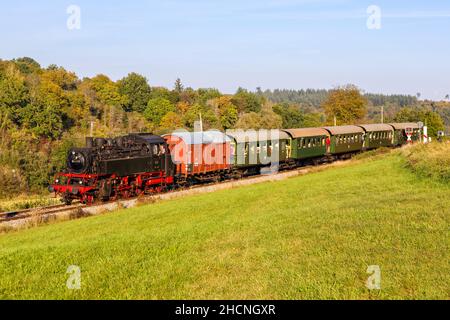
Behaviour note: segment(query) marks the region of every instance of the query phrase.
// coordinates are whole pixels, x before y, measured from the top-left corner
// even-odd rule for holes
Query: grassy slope
[[[449,299],[449,236],[450,186],[420,179],[405,169],[400,155],[389,155],[296,178],[174,200],[91,218],[67,222],[0,236],[0,298],[219,298],[267,299],[350,298],[428,298]],[[382,290],[369,292],[365,287],[367,265],[380,265],[382,274]],[[77,292],[65,288],[67,267],[73,263],[82,268],[82,289]]]

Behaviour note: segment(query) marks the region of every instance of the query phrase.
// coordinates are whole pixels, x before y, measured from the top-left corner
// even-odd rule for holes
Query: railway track
[[[56,205],[45,207],[32,208],[21,210],[6,212],[0,212],[0,223],[8,221],[11,221],[25,219],[38,215],[53,214],[64,211],[75,209],[83,206],[85,206],[81,204],[77,204],[68,206],[64,204]]]

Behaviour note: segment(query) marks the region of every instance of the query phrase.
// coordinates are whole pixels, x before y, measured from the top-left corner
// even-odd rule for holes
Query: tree
[[[163,98],[154,98],[150,99],[144,112],[144,117],[149,121],[156,125],[159,125],[162,119],[167,113],[176,111],[175,105],[167,99]]]
[[[256,94],[249,92],[245,89],[241,88],[239,88],[234,96],[233,95],[232,103],[238,107],[238,112],[240,113],[247,112],[245,113],[253,112],[257,112],[261,111],[263,100],[263,98],[256,95]]]
[[[79,82],[79,80],[75,73],[66,71],[63,67],[56,67],[54,68],[49,68],[41,74],[41,79],[45,81],[49,81],[57,85],[62,89],[68,91],[72,91],[76,90]]]
[[[41,137],[53,139],[60,137],[63,131],[64,125],[63,119],[67,116],[64,110],[67,110],[69,106],[69,101],[61,88],[56,84],[46,79],[42,79],[38,85],[30,89],[32,97],[29,104],[20,111],[21,122],[24,127],[28,129],[38,137]]]
[[[178,93],[181,93],[184,89],[184,87],[182,83],[180,78],[177,78],[174,85],[174,91]]]
[[[298,106],[287,104],[289,103],[284,103],[280,104],[273,105],[273,111],[277,114],[281,116],[282,120],[282,127],[286,129],[295,128],[299,128],[303,127],[304,117],[303,113],[300,110]]]
[[[323,120],[324,116],[323,114],[315,113],[308,113],[304,115],[303,126],[303,127],[307,128],[314,127],[319,127],[323,126],[324,118]]]
[[[281,128],[282,124],[282,120],[281,116],[275,113],[270,106],[264,106],[261,112],[259,113],[252,112],[243,114],[239,119],[235,127],[238,129],[248,130],[251,129],[257,130],[262,129],[277,129]]]
[[[238,119],[238,113],[237,108],[232,102],[232,98],[225,96],[223,96],[212,100],[212,104],[217,111],[221,124],[224,129],[229,129],[233,127]]]
[[[205,105],[208,101],[209,100],[210,100],[221,97],[222,95],[219,90],[212,88],[201,88],[197,90],[198,98],[198,103],[203,104]]]
[[[176,104],[178,101],[178,94],[175,92],[171,91],[166,88],[162,87],[153,87],[151,88],[150,99],[161,98],[163,98],[169,100],[171,103]]]
[[[20,122],[20,113],[21,109],[25,107],[29,103],[28,91],[25,85],[25,81],[23,77],[20,73],[15,65],[9,65],[6,70],[4,77],[0,78],[0,111],[5,112],[11,120],[17,124],[21,123]]]
[[[445,97],[445,100],[449,100],[450,99],[450,95],[448,93]]]
[[[261,114],[260,129],[278,129],[282,128],[283,121],[281,116],[275,113],[270,105],[264,105],[261,111]]]
[[[128,97],[128,101],[124,105],[124,110],[128,112],[134,111],[139,112],[143,112],[146,108],[147,104],[150,99],[151,89],[148,83],[148,80],[143,76],[136,73],[130,73],[125,77],[118,81],[118,91],[120,94]]]
[[[128,102],[128,97],[120,94],[117,84],[111,80],[106,76],[101,74],[89,80],[90,87],[95,91],[97,98],[101,104],[111,106],[125,106]]]
[[[331,123],[335,116],[338,124],[350,124],[360,120],[367,114],[367,101],[361,94],[358,88],[352,85],[347,85],[330,91],[327,99],[322,106],[326,114],[329,123]]]
[[[170,111],[162,118],[160,123],[159,125],[161,130],[166,131],[166,132],[175,130],[183,128],[183,122],[181,116],[176,113],[172,111]]]
[[[33,59],[28,57],[25,57],[12,60],[15,63],[19,69],[21,73],[25,74],[29,74],[37,72],[39,72],[41,68],[40,64]]]
[[[235,128],[243,130],[247,130],[252,129],[257,130],[261,128],[261,119],[262,121],[260,114],[259,114],[255,112],[249,112],[251,113],[246,113],[239,117],[239,119],[236,124]]]
[[[215,113],[209,108],[205,105],[198,103],[196,103],[189,108],[183,117],[183,122],[186,127],[191,129],[194,127],[194,123],[200,119],[200,112],[202,116],[203,126],[205,130],[213,128],[217,128],[220,124],[218,123],[219,121]]]

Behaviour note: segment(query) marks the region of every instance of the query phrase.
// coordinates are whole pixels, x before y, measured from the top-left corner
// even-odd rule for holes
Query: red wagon
[[[196,180],[200,181],[211,180],[217,180],[231,169],[231,152],[230,145],[231,141],[229,137],[220,131],[207,131],[203,132],[176,132],[163,136],[169,147],[173,162],[176,167],[176,174],[179,179]]]

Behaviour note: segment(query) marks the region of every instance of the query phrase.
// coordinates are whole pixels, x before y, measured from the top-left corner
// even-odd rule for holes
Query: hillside
[[[0,298],[97,299],[185,299],[241,298],[246,299],[418,299],[447,299],[450,268],[448,257],[449,244],[448,229],[450,218],[450,183],[420,177],[409,168],[402,152],[360,159],[344,165],[295,178],[162,202],[100,216],[50,225],[0,236]],[[365,286],[368,265],[380,265],[382,290],[369,291]],[[81,290],[68,290],[66,269],[71,265],[79,265],[82,275]]]

